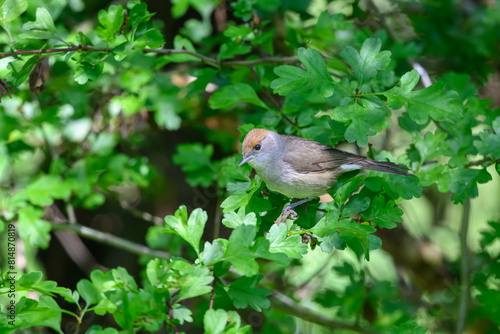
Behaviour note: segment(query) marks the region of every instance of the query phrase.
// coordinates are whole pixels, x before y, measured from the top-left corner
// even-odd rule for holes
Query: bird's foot
[[[290,213],[290,217],[288,217],[292,220],[296,220],[298,218],[298,214],[292,209],[293,207],[294,206],[289,205],[285,207],[282,212],[282,215],[286,215],[288,211]]]

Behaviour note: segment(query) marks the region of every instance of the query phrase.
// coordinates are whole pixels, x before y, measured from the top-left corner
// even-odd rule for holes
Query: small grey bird
[[[288,197],[303,200],[290,204],[282,212],[290,211],[293,217],[297,216],[293,208],[325,193],[334,185],[339,175],[348,171],[364,169],[400,175],[409,176],[407,167],[388,162],[375,161],[365,157],[335,149],[329,146],[304,138],[288,135],[282,135],[266,129],[253,129],[246,136],[242,145],[243,159],[238,166],[248,163],[268,186]]]

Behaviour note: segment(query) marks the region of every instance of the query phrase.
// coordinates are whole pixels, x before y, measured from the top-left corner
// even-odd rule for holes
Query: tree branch
[[[307,321],[321,325],[332,330],[350,330],[358,333],[371,334],[377,334],[380,333],[374,330],[362,327],[358,325],[345,323],[332,320],[322,315],[314,313],[313,311],[308,308],[299,305],[288,297],[276,291],[273,294],[271,301],[276,308],[292,315]]]
[[[65,224],[51,223],[52,229],[59,231],[73,231],[83,237],[119,248],[138,255],[146,255],[164,259],[170,259],[170,254],[166,252],[152,249],[146,246],[132,242],[128,240],[106,233],[93,229],[77,224]]]
[[[265,63],[287,63],[294,62],[298,60],[297,56],[283,57],[266,57],[257,59],[245,60],[231,60],[219,62],[217,59],[200,54],[189,50],[169,49],[146,49],[148,48],[142,50],[143,53],[152,53],[164,55],[179,54],[186,54],[198,58],[203,62],[211,66],[218,68],[222,66],[250,66]],[[20,50],[8,53],[0,54],[0,59],[12,56],[23,55],[62,53],[67,52],[85,51],[86,52],[102,52],[109,53],[113,52],[113,49],[98,47],[87,45],[78,45],[67,48],[46,49],[30,50]]]
[[[461,290],[458,318],[457,324],[456,333],[459,334],[463,333],[466,321],[468,304],[469,298],[469,268],[468,257],[467,236],[470,217],[470,210],[471,206],[469,197],[467,197],[463,207],[463,214],[461,224],[460,237],[461,255],[460,264],[461,262],[460,271],[460,292]]]

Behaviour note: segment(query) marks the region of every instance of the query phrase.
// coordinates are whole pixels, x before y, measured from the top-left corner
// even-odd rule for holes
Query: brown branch
[[[288,63],[295,62],[299,60],[297,56],[290,56],[288,57],[266,57],[257,59],[249,60],[232,60],[220,62],[224,65],[229,66],[251,66],[264,63]]]
[[[457,325],[456,330],[457,334],[463,333],[465,327],[470,296],[470,281],[469,274],[470,276],[469,261],[469,250],[467,244],[467,236],[470,219],[470,212],[471,204],[468,196],[463,206],[463,211],[460,234],[460,247],[461,251],[460,264],[460,300]]]
[[[283,57],[266,57],[257,59],[245,60],[231,60],[219,62],[217,59],[200,54],[189,50],[167,49],[143,49],[142,53],[153,53],[165,55],[178,54],[186,54],[198,58],[203,62],[211,66],[218,68],[222,66],[251,66],[264,63],[287,63],[294,62],[298,60],[297,56]],[[78,45],[74,47],[50,49],[26,50],[20,50],[8,53],[0,54],[0,59],[12,56],[39,54],[48,54],[80,51],[93,52],[104,52],[109,53],[113,52],[113,49],[98,47],[87,45]]]
[[[293,300],[279,292],[274,291],[272,297],[273,306],[282,311],[307,321],[318,324],[332,330],[348,330],[359,333],[368,334],[379,334],[377,331],[354,324],[352,324],[335,321],[324,316],[316,313],[310,309],[295,303]]]
[[[146,255],[163,259],[170,259],[170,254],[166,252],[152,249],[146,246],[132,242],[128,240],[106,233],[77,224],[65,224],[51,223],[52,230],[61,231],[73,231],[83,237],[122,249],[134,254],[141,255]]]

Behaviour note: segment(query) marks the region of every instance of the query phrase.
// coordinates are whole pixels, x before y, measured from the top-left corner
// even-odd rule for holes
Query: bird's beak
[[[252,155],[247,155],[245,158],[244,156],[242,160],[239,164],[239,166],[241,166],[249,161],[252,157]]]

